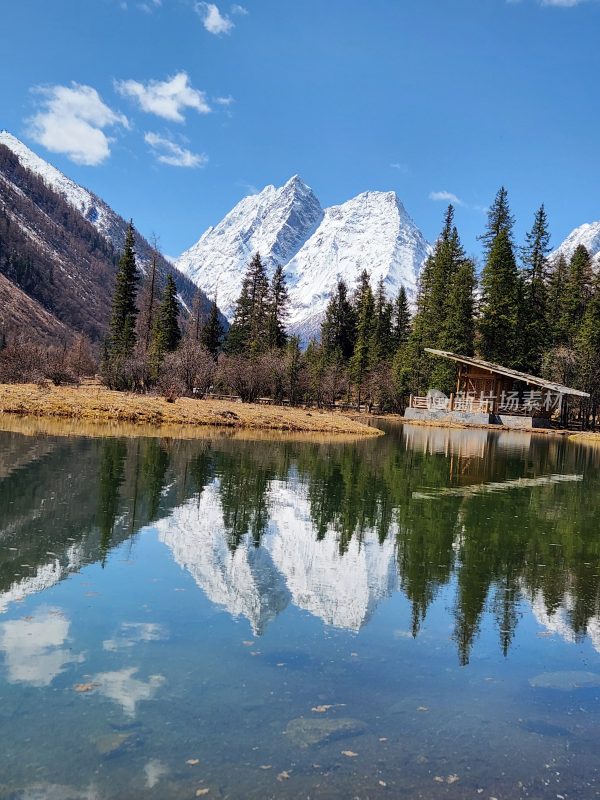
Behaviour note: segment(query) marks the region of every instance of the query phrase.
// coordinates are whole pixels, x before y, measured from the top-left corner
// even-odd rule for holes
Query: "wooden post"
[[[413,396],[414,395],[410,394],[409,401],[409,406],[407,407],[412,408],[413,406]]]
[[[449,411],[451,411],[451,413],[454,409],[454,397],[455,397],[454,393],[452,393],[450,394],[449,403]]]

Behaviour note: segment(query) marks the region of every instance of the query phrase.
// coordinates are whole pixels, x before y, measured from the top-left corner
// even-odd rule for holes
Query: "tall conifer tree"
[[[523,324],[520,331],[522,338],[522,357],[521,368],[528,373],[539,374],[541,369],[543,353],[549,342],[548,310],[547,305],[548,255],[550,236],[545,208],[543,204],[536,212],[532,229],[526,234],[526,243],[522,251],[523,269],[523,310],[522,314]]]
[[[181,340],[181,331],[178,320],[179,314],[179,302],[177,298],[177,290],[173,276],[169,274],[162,294],[161,301],[158,307],[154,323],[151,349],[154,372],[156,376],[165,354],[176,350]]]
[[[269,319],[269,284],[265,268],[259,253],[256,253],[249,265],[242,286],[227,339],[226,346],[227,352],[233,354],[248,354],[255,355],[264,351],[268,345]]]
[[[354,301],[357,322],[356,329],[356,340],[353,354],[349,364],[351,378],[355,384],[357,392],[357,400],[359,407],[361,400],[361,386],[373,364],[373,336],[374,314],[374,300],[372,290],[370,285],[368,272],[364,269],[359,278],[359,282]]]
[[[269,346],[279,349],[285,347],[287,340],[287,335],[285,323],[288,312],[289,300],[289,295],[282,266],[278,265],[275,269],[270,286],[269,309]]]
[[[119,262],[113,299],[108,350],[110,358],[124,358],[132,354],[135,344],[135,327],[138,310],[136,306],[136,295],[139,276],[135,260],[133,223],[129,223],[126,234],[124,249]]]
[[[590,297],[593,276],[592,261],[589,253],[585,245],[578,245],[570,260],[568,274],[563,298],[561,327],[566,338],[566,344],[574,347]]]
[[[547,307],[547,322],[551,346],[560,346],[568,344],[568,331],[564,329],[565,315],[565,294],[568,275],[568,264],[565,256],[561,253],[549,272],[547,294],[548,298]]]
[[[591,412],[595,418],[598,405],[600,401],[600,276],[596,276],[594,282],[594,288],[586,308],[583,320],[575,338],[580,388],[590,393],[590,400]]]
[[[481,285],[481,300],[479,326],[479,350],[484,359],[510,366],[519,366],[521,361],[521,340],[518,333],[518,326],[521,318],[519,274],[515,258],[512,234],[514,219],[510,213],[506,189],[502,186],[488,212],[488,221],[486,233],[482,237],[486,254],[486,261],[482,272]]]
[[[216,358],[220,349],[224,331],[220,320],[216,298],[212,302],[210,310],[206,322],[200,331],[199,340],[202,345],[209,351],[214,358]]]
[[[343,280],[339,280],[336,289],[327,306],[321,329],[321,340],[325,358],[330,362],[335,361],[347,362],[353,354],[356,332],[356,321],[354,309],[349,299],[347,285]]]
[[[386,294],[384,281],[381,277],[377,286],[374,301],[374,316],[372,336],[372,358],[375,364],[386,361],[392,357],[395,349],[392,322],[393,306],[388,300]]]
[[[395,300],[392,317],[394,350],[396,350],[406,344],[410,333],[410,313],[406,291],[404,286],[401,286]]]

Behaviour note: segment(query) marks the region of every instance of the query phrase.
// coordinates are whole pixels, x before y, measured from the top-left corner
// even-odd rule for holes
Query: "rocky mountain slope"
[[[246,197],[217,225],[208,229],[194,246],[180,256],[176,266],[210,295],[218,294],[219,305],[227,316],[231,319],[247,265],[253,254],[259,252],[271,270],[277,264],[284,266],[291,298],[290,330],[301,335],[304,340],[317,333],[328,300],[338,280],[342,277],[352,288],[361,270],[368,269],[373,281],[383,278],[391,299],[404,284],[410,296],[414,296],[419,270],[430,251],[430,247],[394,192],[366,192],[340,205],[323,210],[313,191],[297,175],[281,187],[268,186],[259,193]]]
[[[123,245],[127,222],[98,197],[76,184],[34,153],[11,134],[0,131],[0,263],[2,310],[2,323],[9,331],[28,330],[43,339],[55,332],[70,335],[81,331],[97,342],[103,338],[108,321],[118,255]],[[164,280],[168,272],[174,273],[180,296],[186,305],[191,305],[197,287],[159,254],[157,261],[159,281]],[[151,245],[136,232],[136,255],[142,272],[146,271],[151,257]],[[208,311],[209,301],[203,297],[204,308]]]

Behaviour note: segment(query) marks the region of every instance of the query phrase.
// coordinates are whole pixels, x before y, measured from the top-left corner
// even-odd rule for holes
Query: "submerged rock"
[[[365,725],[361,721],[350,718],[307,718],[301,717],[292,720],[288,723],[285,732],[291,742],[302,748],[307,748],[314,745],[320,745],[332,740],[360,735],[365,731]]]
[[[135,745],[137,737],[132,733],[111,733],[96,738],[96,747],[99,753],[105,757],[116,755]]]
[[[535,688],[545,688],[569,691],[579,688],[600,687],[600,674],[583,671],[561,671],[559,672],[548,672],[542,673],[534,677],[529,680],[530,685]]]

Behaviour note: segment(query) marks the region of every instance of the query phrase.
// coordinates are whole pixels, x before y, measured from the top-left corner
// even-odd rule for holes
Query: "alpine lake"
[[[246,798],[449,798],[586,800],[600,795],[600,450],[558,436],[420,427],[382,421],[386,436],[355,440],[273,437],[242,438],[212,430],[194,441],[125,435],[94,436],[75,429],[42,431],[26,419],[0,423],[0,796],[12,800]]]

